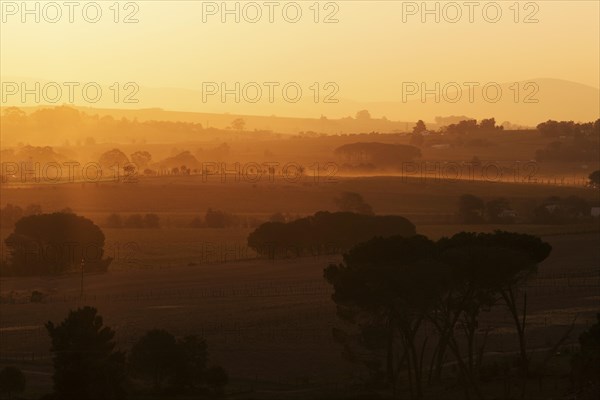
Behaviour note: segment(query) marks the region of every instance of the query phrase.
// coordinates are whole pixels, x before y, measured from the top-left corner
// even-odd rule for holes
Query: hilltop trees
[[[503,126],[497,126],[494,118],[490,118],[488,119],[483,119],[478,125],[477,120],[473,119],[462,120],[462,121],[448,125],[445,129],[446,134],[450,134],[467,135],[481,132],[482,133],[489,133],[503,130]]]
[[[351,192],[344,192],[338,197],[334,198],[334,202],[340,211],[345,212],[352,212],[360,214],[370,215],[374,215],[373,209],[369,204],[364,201],[363,197],[359,193]]]
[[[51,339],[53,356],[54,373],[53,377],[55,394],[58,399],[103,400],[115,400],[125,398],[126,393],[125,389],[126,385],[125,353],[115,350],[114,331],[108,327],[104,326],[102,317],[98,315],[95,308],[85,307],[70,312],[66,319],[57,325],[49,321],[45,325]]]
[[[147,168],[152,158],[151,154],[149,152],[145,151],[137,151],[130,155],[131,159],[131,162],[136,165],[138,170],[142,171]]]
[[[37,215],[42,213],[42,207],[38,204],[30,204],[24,209],[18,205],[14,205],[8,202],[4,208],[0,209],[0,222],[3,226],[8,227],[13,226],[20,218],[32,215]]]
[[[9,235],[5,241],[9,251],[10,272],[19,275],[36,275],[59,274],[81,267],[83,262],[86,271],[106,271],[113,258],[104,258],[104,251],[105,237],[100,228],[87,218],[70,213],[60,212],[58,213],[31,215],[20,219],[15,225],[14,232]]]
[[[260,255],[271,258],[279,258],[336,253],[350,248],[355,245],[376,236],[387,237],[397,235],[408,237],[415,235],[415,226],[405,218],[398,216],[376,216],[345,212],[318,212],[313,216],[297,219],[287,223],[275,222],[267,222],[262,224],[248,236],[248,245]]]
[[[360,120],[369,120],[372,118],[370,113],[368,110],[364,109],[357,112],[355,116],[355,119]]]
[[[410,145],[421,147],[424,143],[425,139],[423,135],[427,130],[425,123],[421,120],[419,120],[413,128],[412,134],[410,140]]]
[[[367,163],[371,163],[380,168],[398,168],[402,166],[402,162],[412,161],[417,158],[421,157],[421,153],[420,149],[414,146],[406,145],[381,143],[375,142],[358,142],[344,145],[335,149],[335,154],[351,162]]]
[[[413,134],[421,134],[427,130],[425,123],[421,120],[419,120],[413,128]]]
[[[103,172],[103,176],[110,176],[111,173],[107,172],[112,170],[116,174],[126,166],[129,162],[129,160],[125,154],[120,150],[115,148],[102,154],[99,159],[98,163],[99,163],[101,167]]]
[[[513,318],[518,337],[523,371],[527,374],[528,356],[525,350],[526,309],[519,306],[519,295],[525,282],[537,270],[537,265],[549,255],[551,247],[534,236],[503,232],[480,234],[462,232],[450,238],[444,238],[434,242],[422,236],[377,238],[358,245],[345,254],[343,264],[328,266],[324,272],[325,279],[334,287],[333,300],[336,304],[339,317],[357,326],[361,344],[368,349],[378,348],[364,339],[378,340],[385,350],[381,358],[386,368],[388,381],[395,390],[400,368],[406,366],[411,398],[423,399],[423,383],[425,378],[424,353],[428,344],[434,349],[429,372],[430,379],[439,379],[446,352],[450,350],[455,359],[468,398],[470,393],[481,397],[476,371],[481,361],[475,354],[482,354],[482,350],[476,347],[475,337],[481,313],[502,304]],[[435,327],[436,335],[423,336],[422,327],[427,320]],[[335,335],[348,348],[351,335],[339,333]],[[462,327],[464,339],[456,337],[457,327]],[[427,342],[437,337],[437,342]]]
[[[241,118],[235,118],[237,119],[233,120],[231,124],[232,128],[238,131],[243,131],[244,128],[246,124],[245,120]]]
[[[582,123],[576,123],[573,121],[559,121],[549,120],[537,125],[537,129],[540,134],[547,137],[556,137],[565,136],[569,137],[584,136],[600,136],[600,118],[594,122]]]

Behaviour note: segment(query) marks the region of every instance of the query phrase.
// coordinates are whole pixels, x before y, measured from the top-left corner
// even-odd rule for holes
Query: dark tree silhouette
[[[225,228],[231,226],[235,224],[235,216],[226,212],[219,210],[214,210],[209,208],[205,215],[205,223],[207,227],[212,228]]]
[[[170,393],[181,392],[190,389],[205,389],[213,384],[211,377],[216,380],[218,388],[222,388],[228,381],[213,377],[211,369],[207,369],[208,353],[205,340],[196,336],[187,336],[178,340],[169,332],[155,329],[148,332],[133,345],[129,360],[132,371],[139,376],[152,382],[155,392],[159,393],[168,388]],[[226,374],[223,369],[218,367]]]
[[[344,264],[328,266],[324,273],[326,280],[334,286],[333,298],[341,318],[356,325],[359,329],[362,345],[369,349],[385,348],[386,376],[394,389],[400,367],[406,365],[410,392],[413,398],[423,398],[424,365],[423,358],[426,340],[419,332],[425,320],[431,321],[436,329],[438,341],[435,345],[428,379],[439,379],[446,351],[450,350],[456,361],[468,399],[472,394],[481,398],[476,370],[480,365],[483,349],[475,347],[475,337],[481,313],[499,304],[503,304],[512,316],[518,335],[523,376],[527,376],[528,359],[525,336],[526,322],[526,297],[522,289],[525,282],[537,269],[537,265],[549,255],[551,247],[534,236],[498,231],[492,234],[462,233],[433,242],[423,236],[376,238],[353,247],[344,257]],[[454,334],[457,327],[462,327],[466,340],[466,353]],[[349,349],[349,335],[339,331],[334,331],[335,338]],[[520,306],[521,292],[525,305]]]
[[[127,217],[122,225],[126,228],[134,228],[132,229],[138,228],[136,229],[144,228],[144,220],[142,215],[140,214],[132,214]]]
[[[7,396],[8,400],[12,399],[14,394],[21,393],[25,390],[26,379],[23,373],[20,369],[11,366],[7,366],[0,370],[0,393]]]
[[[421,134],[427,130],[425,123],[421,120],[419,120],[413,128],[413,134]]]
[[[344,145],[335,149],[335,154],[349,161],[361,163],[371,163],[376,165],[381,168],[397,168],[402,167],[403,162],[413,161],[415,159],[421,157],[421,153],[420,149],[414,146],[397,144],[393,144],[374,142],[358,142]]]
[[[108,216],[106,222],[106,227],[111,228],[122,228],[123,226],[123,222],[121,217],[119,214],[113,213]]]
[[[594,187],[595,188],[600,188],[600,170],[597,170],[593,172],[588,176],[590,186]]]
[[[194,336],[187,336],[177,342],[179,358],[174,377],[174,384],[179,387],[189,387],[193,388],[199,386],[205,379],[208,356],[207,346],[205,340]]]
[[[439,265],[433,257],[436,244],[423,236],[415,236],[408,238],[395,236],[388,238],[376,238],[354,247],[345,255],[343,264],[329,266],[324,273],[326,280],[333,285],[335,291],[332,297],[338,308],[338,315],[344,319],[360,326],[364,325],[381,327],[387,344],[386,349],[387,378],[394,388],[401,362],[405,360],[408,368],[411,391],[417,399],[422,398],[422,381],[423,361],[421,348],[418,344],[417,333],[436,297],[441,281],[430,277],[439,275]],[[398,359],[398,353],[401,349],[402,357]]]
[[[118,176],[120,170],[122,170],[128,163],[129,165],[129,160],[125,154],[120,150],[115,148],[102,154],[99,159],[99,163],[102,169],[102,175],[106,177]]]
[[[54,213],[48,214],[32,215],[21,219],[17,222],[13,233],[6,238],[5,242],[9,250],[12,273],[19,274],[57,274],[80,268],[83,260],[85,270],[90,272],[97,271],[106,271],[113,258],[104,258],[104,249],[105,237],[100,228],[87,218],[70,213]]]
[[[141,171],[148,167],[149,164],[152,158],[151,154],[149,152],[145,151],[137,151],[132,154],[131,155],[131,162],[137,166],[137,170]]]
[[[245,120],[241,118],[235,118],[237,119],[233,120],[231,124],[232,128],[238,131],[243,131],[244,128],[246,124]]]
[[[465,373],[469,374],[472,380],[474,349],[471,348],[479,314],[484,308],[489,308],[499,300],[502,300],[513,319],[518,336],[522,368],[527,375],[528,357],[526,350],[526,292],[521,290],[524,284],[537,270],[537,265],[549,256],[552,247],[533,235],[497,231],[493,233],[459,233],[449,239],[443,238],[437,243],[444,263],[450,266],[454,279],[460,278],[453,283],[452,292],[459,294],[459,301],[455,300],[451,303],[462,305],[457,309],[464,315],[468,342],[468,362]],[[523,307],[520,306],[520,294],[523,294]],[[456,346],[453,353],[460,359]]]
[[[495,223],[510,223],[514,222],[514,217],[510,215],[506,215],[506,212],[511,211],[510,202],[505,198],[498,198],[487,202],[486,207],[486,211],[490,222]]]
[[[380,216],[366,215],[348,212],[319,212],[312,216],[297,219],[287,223],[275,222],[265,222],[248,235],[248,245],[260,255],[271,258],[279,258],[338,253],[376,236],[388,237],[396,235],[401,235],[407,237],[415,234],[415,226],[405,218],[398,216]]]
[[[484,221],[484,214],[485,208],[484,201],[480,198],[476,196],[469,194],[465,194],[460,197],[459,202],[459,207],[458,212],[461,222],[469,224],[480,223]]]
[[[578,393],[577,398],[588,399],[596,399],[600,393],[600,314],[597,314],[597,322],[582,333],[579,337],[580,351],[573,356],[572,363],[572,379],[574,388]]]
[[[164,383],[175,376],[180,360],[179,351],[175,337],[167,331],[156,329],[148,332],[135,343],[131,350],[129,361],[133,371],[141,376],[151,380],[156,391],[162,390]]]
[[[364,201],[363,197],[359,193],[351,192],[344,192],[338,197],[334,198],[334,202],[338,208],[339,211],[346,212],[352,212],[360,214],[369,215],[374,215],[373,209],[369,204]]]
[[[355,119],[360,120],[369,120],[371,119],[371,115],[369,111],[365,109],[366,110],[361,110],[356,113],[355,118]]]
[[[146,228],[160,228],[160,219],[158,215],[156,214],[151,213],[144,216],[143,225]]]
[[[55,396],[59,399],[104,400],[111,400],[122,399],[126,397],[126,386],[125,353],[115,350],[114,331],[103,325],[102,317],[98,315],[95,308],[85,307],[70,312],[66,319],[57,325],[49,321],[45,326],[50,336],[52,345],[54,372],[53,378]]]

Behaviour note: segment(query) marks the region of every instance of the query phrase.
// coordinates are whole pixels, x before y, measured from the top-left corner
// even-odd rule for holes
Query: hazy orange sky
[[[13,3],[20,7],[21,2],[2,2],[1,55],[1,79],[25,78],[52,81],[98,82],[108,85],[114,82],[137,82],[140,86],[200,89],[203,81],[234,82],[295,81],[307,86],[312,82],[336,82],[340,90],[338,97],[362,101],[399,101],[402,82],[513,82],[534,78],[558,78],[599,88],[600,2],[593,1],[556,1],[518,2],[477,2],[472,15],[474,22],[469,22],[469,8],[459,1],[457,8],[447,2],[428,2],[427,7],[439,7],[440,22],[435,22],[435,15],[428,15],[425,24],[421,20],[421,2],[371,1],[319,2],[319,23],[315,23],[314,1],[298,1],[302,16],[297,23],[285,22],[282,9],[288,2],[276,2],[271,24],[265,2],[257,1],[263,16],[256,24],[244,20],[244,8],[249,19],[254,18],[256,9],[240,1],[240,23],[235,23],[233,14],[222,24],[220,10],[214,15],[207,15],[222,2],[182,1],[137,1],[133,5],[122,2],[117,24],[111,2],[99,2],[103,14],[97,24],[83,20],[81,6],[74,10],[74,23],[69,23],[68,9],[63,7],[60,22],[51,23],[44,19],[44,2],[40,2],[40,23],[35,23],[33,14],[23,23],[22,12],[5,3]],[[121,21],[131,12],[139,22],[126,24]],[[485,21],[494,19],[498,5],[503,14],[496,23]],[[323,19],[331,13],[338,23],[322,23]],[[288,16],[294,17],[296,7],[288,6]],[[448,21],[456,17],[458,9],[463,16],[455,23]],[[53,19],[56,11],[49,8],[46,18]],[[528,17],[539,22],[524,23]],[[226,2],[233,9],[236,2]],[[32,9],[35,2],[27,2]]]

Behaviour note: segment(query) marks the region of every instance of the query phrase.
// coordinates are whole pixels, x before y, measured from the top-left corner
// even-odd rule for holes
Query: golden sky
[[[32,10],[39,3],[41,21],[35,22],[35,14],[24,15],[20,2],[2,1],[1,52],[0,64],[2,79],[24,78],[51,81],[99,82],[108,85],[114,82],[135,82],[142,87],[201,89],[203,82],[300,82],[307,87],[313,82],[336,82],[340,90],[338,97],[362,101],[400,101],[402,82],[513,82],[536,78],[557,78],[599,88],[600,2],[592,1],[521,1],[475,2],[471,21],[466,2],[427,2],[427,8],[438,7],[440,22],[435,22],[436,14],[425,15],[426,21],[422,22],[422,2],[382,1],[354,1],[318,2],[315,8],[315,1],[273,2],[273,8],[265,6],[266,2],[228,1],[226,6],[232,9],[239,3],[240,22],[235,22],[235,14],[226,15],[226,23],[221,22],[223,2],[183,1],[154,1],[120,2],[118,17],[112,1],[97,2],[103,13],[96,24],[84,21],[82,8],[87,2],[79,2],[73,13],[74,23],[69,22],[69,8],[61,6],[62,17],[55,24],[48,21],[55,18],[56,10],[42,2],[27,2]],[[293,19],[298,8],[303,12],[298,23],[285,21],[283,7],[289,20]],[[95,16],[95,7],[88,6],[86,15],[92,20]],[[263,16],[255,23],[251,22],[258,8]],[[129,14],[137,23],[123,23]],[[339,22],[323,23],[327,15]],[[273,23],[269,22],[269,10],[273,10]],[[462,18],[453,23],[459,10]],[[498,7],[503,15],[495,17]]]

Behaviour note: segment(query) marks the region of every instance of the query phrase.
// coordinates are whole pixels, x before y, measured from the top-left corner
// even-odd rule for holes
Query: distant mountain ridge
[[[115,116],[129,116],[144,120],[175,120],[201,123],[205,127],[227,128],[234,118],[243,117],[246,122],[246,129],[270,130],[282,133],[294,133],[312,131],[332,134],[366,131],[409,131],[417,120],[421,119],[432,125],[436,116],[465,115],[477,119],[494,117],[499,125],[505,121],[520,125],[533,126],[549,119],[585,122],[600,119],[600,89],[583,84],[558,79],[539,78],[516,82],[500,84],[488,83],[486,91],[488,95],[483,94],[485,82],[473,87],[473,102],[469,97],[469,87],[462,84],[439,84],[438,102],[431,93],[425,97],[425,102],[421,97],[420,83],[416,83],[417,93],[406,92],[398,94],[398,101],[364,102],[340,98],[338,103],[322,104],[305,98],[294,104],[279,100],[267,105],[230,102],[223,103],[219,101],[203,103],[201,90],[139,87],[138,103],[116,103],[106,95],[96,104],[74,104],[83,111],[109,113]],[[30,104],[21,104],[17,96],[12,96],[2,106],[16,106],[27,108]],[[356,112],[367,109],[374,119],[368,120],[354,120]],[[434,83],[427,82],[425,88],[430,91],[436,87]],[[415,84],[407,84],[407,89],[415,91]],[[108,87],[102,92],[111,93]]]

